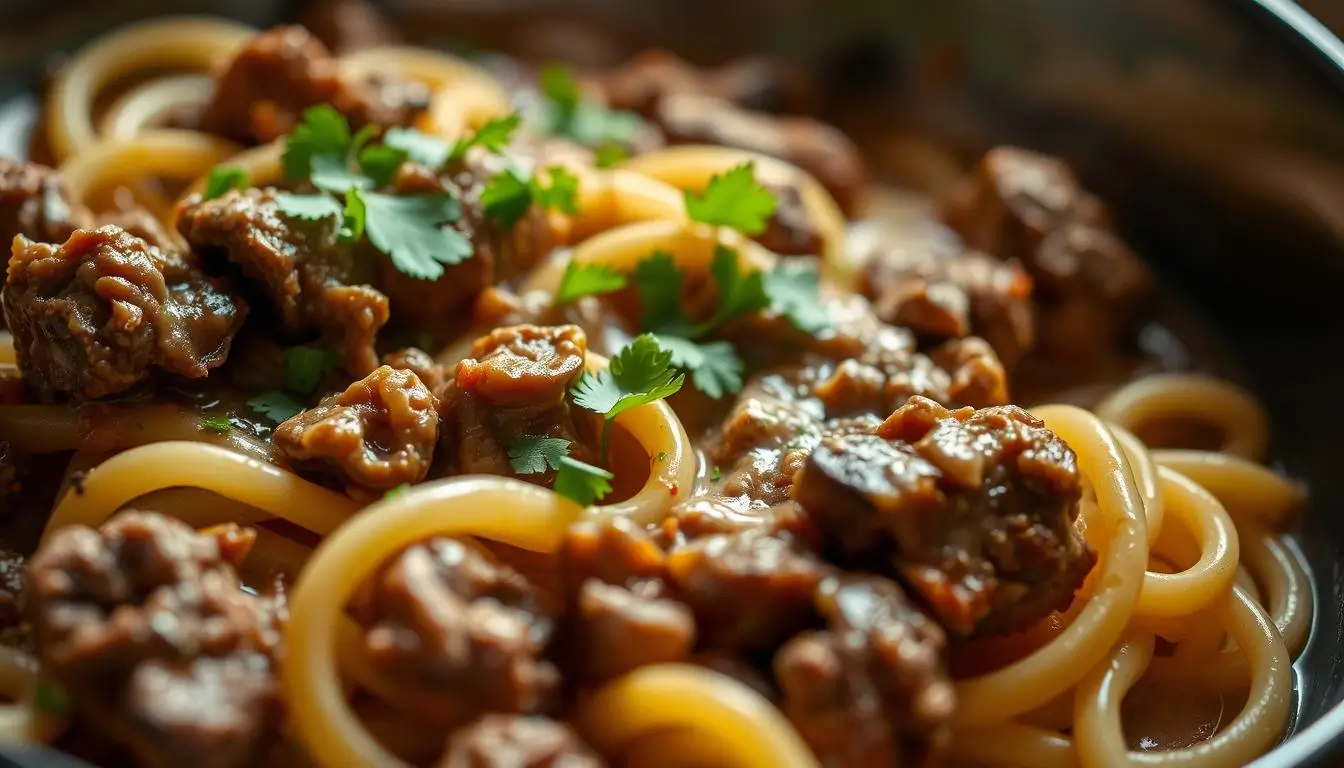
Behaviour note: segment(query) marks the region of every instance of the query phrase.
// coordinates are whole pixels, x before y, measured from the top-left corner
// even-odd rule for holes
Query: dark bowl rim
[[[1321,74],[1344,96],[1344,42],[1307,11],[1291,0],[1243,0],[1248,11],[1260,13],[1269,23],[1279,25],[1281,33],[1299,48],[1299,53],[1306,59],[1313,59]],[[1322,716],[1278,745],[1272,752],[1255,762],[1260,768],[1324,766],[1344,756],[1344,702],[1336,704]]]

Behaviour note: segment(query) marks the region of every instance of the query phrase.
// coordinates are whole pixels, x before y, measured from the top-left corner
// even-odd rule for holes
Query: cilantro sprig
[[[757,235],[764,231],[778,204],[776,196],[756,181],[754,162],[748,162],[734,167],[723,174],[714,175],[702,193],[697,193],[687,190],[684,195],[688,217],[693,221],[736,229],[747,235]]]
[[[566,137],[586,146],[599,149],[599,160],[605,151],[608,162],[612,161],[614,151],[607,147],[624,147],[633,143],[647,128],[645,121],[636,113],[623,110],[614,110],[594,101],[585,99],[572,70],[565,65],[552,63],[542,68],[539,78],[540,91],[544,99],[542,114],[542,126],[547,134]]]
[[[480,199],[486,217],[505,228],[511,228],[534,203],[544,209],[554,209],[570,215],[578,213],[578,178],[562,166],[549,166],[545,172],[547,179],[543,180],[539,174],[529,178],[512,168],[501,171],[490,178],[482,191]]]
[[[553,300],[555,305],[559,306],[573,302],[586,296],[607,294],[621,290],[629,283],[626,276],[612,267],[604,265],[581,264],[572,260],[567,265]]]
[[[254,411],[278,423],[282,423],[305,409],[303,399],[315,393],[325,378],[339,369],[340,364],[337,358],[326,350],[316,347],[299,346],[286,349],[282,367],[284,389],[264,392],[246,401]]]
[[[590,506],[611,492],[610,482],[614,477],[611,472],[575,459],[568,455],[572,442],[564,438],[523,435],[511,439],[508,448],[508,455],[513,470],[520,475],[544,473],[549,470],[556,472],[553,490],[583,506]]]
[[[213,168],[208,176],[202,195],[205,200],[215,199],[234,189],[247,187],[250,180],[247,170],[237,166],[221,165]]]
[[[548,470],[559,470],[560,460],[568,454],[571,441],[564,438],[527,435],[522,435],[512,439],[506,449],[513,471],[519,475],[544,473]]]
[[[686,378],[671,366],[672,352],[661,347],[656,337],[651,334],[643,334],[633,340],[612,357],[607,368],[596,373],[585,371],[570,389],[574,404],[605,417],[601,439],[601,452],[604,462],[608,454],[609,440],[612,422],[621,414],[633,408],[668,397],[680,390]]]

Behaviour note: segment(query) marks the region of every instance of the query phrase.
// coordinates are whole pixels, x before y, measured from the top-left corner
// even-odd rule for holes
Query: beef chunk
[[[280,454],[299,465],[338,470],[350,485],[377,491],[423,480],[429,470],[439,433],[438,400],[412,371],[382,366],[341,393],[325,398],[318,406],[295,415],[276,428],[273,443]]]
[[[8,249],[15,236],[21,234],[33,241],[48,243],[63,243],[77,229],[90,227],[93,218],[83,205],[71,199],[55,170],[45,166],[0,156],[0,251],[4,252],[4,261],[9,259]]]
[[[754,238],[771,251],[783,255],[821,255],[824,244],[821,233],[810,219],[798,188],[793,185],[765,184],[767,188],[775,195],[777,202],[776,210],[767,223],[766,230]]]
[[[319,40],[302,27],[282,26],[257,34],[240,50],[218,76],[214,96],[203,115],[203,126],[207,131],[248,143],[267,143],[288,134],[300,122],[304,109],[321,104],[331,104],[347,118],[355,129],[368,125],[387,126],[407,124],[428,105],[428,91],[422,86],[387,77],[356,79],[342,76],[339,62]]]
[[[77,525],[57,531],[30,560],[28,574],[27,610],[36,630],[43,669],[66,690],[80,715],[104,734],[131,748],[145,766],[250,766],[280,715],[280,695],[275,670],[283,611],[279,603],[241,591],[236,568],[254,540],[252,532],[230,524],[199,533],[175,519],[151,513],[124,512],[111,519],[98,531]]]
[[[519,574],[491,558],[481,550],[456,539],[437,538],[409,547],[383,567],[373,582],[368,604],[361,607],[366,619],[365,651],[374,668],[394,685],[416,697],[418,711],[439,726],[460,724],[484,712],[537,713],[549,706],[560,680],[556,667],[541,656],[553,633],[553,619],[535,588]]]
[[[169,232],[159,220],[148,210],[131,202],[97,216],[99,226],[113,225],[122,229],[129,233],[166,252],[182,250],[181,245],[174,240],[173,233]]]
[[[826,768],[865,768],[869,766],[925,765],[947,736],[947,721],[955,708],[955,692],[942,664],[946,636],[936,623],[917,609],[894,582],[875,576],[855,575],[827,579],[818,590],[817,607],[826,620],[827,629],[798,635],[775,654],[774,670],[783,694],[783,710]]]
[[[445,373],[442,366],[428,353],[416,347],[409,347],[389,353],[383,357],[383,364],[392,368],[406,370],[415,374],[427,388],[433,391],[438,390],[445,382]]]
[[[351,376],[364,376],[379,365],[373,344],[377,333],[389,318],[388,298],[369,285],[368,266],[337,241],[333,221],[308,222],[281,216],[275,189],[234,190],[207,202],[196,195],[186,200],[179,209],[178,228],[192,248],[206,260],[207,270],[240,270],[277,317],[281,332],[294,337],[320,333],[334,337],[343,345],[345,369]]]
[[[1052,611],[1065,608],[1096,559],[1074,525],[1082,490],[1074,452],[1039,420],[1015,406],[950,411],[925,398],[913,398],[870,435],[853,435],[825,440],[812,453],[794,485],[794,493],[843,562],[890,568],[929,605],[944,627],[957,634],[1008,632],[1028,627]]]
[[[662,97],[672,93],[698,93],[725,99],[743,108],[765,112],[802,114],[814,111],[817,96],[806,73],[785,60],[761,57],[741,57],[716,70],[700,70],[674,54],[661,49],[650,49],[634,57],[618,68],[609,71],[601,84],[612,107],[650,115]]]
[[[568,647],[583,680],[601,681],[649,664],[684,661],[693,649],[696,635],[693,613],[683,604],[672,598],[665,578],[666,558],[662,550],[645,531],[629,520],[617,518],[603,521],[585,521],[570,527],[562,554],[562,570],[568,577],[571,607]]]
[[[514,474],[507,453],[510,439],[523,435],[558,437],[572,441],[571,455],[586,461],[594,458],[581,437],[565,392],[583,370],[586,351],[586,335],[575,325],[549,327],[521,325],[496,329],[473,343],[469,357],[458,364],[454,379],[442,391],[445,432],[451,463],[459,473]],[[523,479],[544,484],[550,483],[552,473],[522,475]]]
[[[887,242],[863,260],[860,291],[873,300],[875,312],[883,321],[910,329],[924,337],[934,339],[964,338],[974,333],[988,339],[1001,360],[1010,368],[1031,348],[1034,341],[1034,319],[1031,303],[1032,282],[1017,262],[998,260],[980,252],[967,252],[933,243],[908,244]]]
[[[586,745],[575,731],[566,724],[541,716],[489,715],[452,732],[444,756],[435,768],[601,768],[605,763]]]
[[[1094,351],[1115,340],[1117,334],[1130,329],[1152,287],[1152,278],[1145,266],[1111,230],[1109,214],[1102,203],[1082,189],[1066,164],[1060,159],[1015,148],[1001,147],[986,153],[976,175],[958,186],[943,206],[943,219],[962,236],[969,247],[1022,263],[1036,284],[1035,296],[1041,304],[1040,334],[1042,345],[1050,351],[1074,355]]]
[[[950,340],[931,352],[931,359],[944,370],[951,372],[951,380],[947,389],[950,401],[971,404],[977,407],[1008,402],[1008,378],[1000,359],[988,342],[977,336]]]
[[[699,538],[669,553],[667,570],[680,598],[692,607],[697,619],[703,646],[714,650],[753,651],[772,648],[805,626],[811,617],[813,594],[829,569],[789,535],[762,529],[750,529],[740,533],[715,535]]]
[[[390,297],[397,318],[417,328],[459,327],[473,300],[486,288],[524,273],[536,264],[563,240],[564,234],[557,230],[551,218],[539,207],[533,206],[508,228],[486,216],[481,196],[489,179],[504,170],[508,162],[536,160],[545,149],[514,147],[510,152],[511,160],[483,150],[470,150],[462,161],[453,163],[442,175],[412,163],[404,164],[394,181],[395,191],[400,194],[447,193],[462,203],[462,214],[452,225],[474,248],[471,257],[447,268],[437,280],[421,280],[400,272],[386,259],[381,260],[380,284]]]
[[[233,337],[247,313],[247,305],[229,293],[219,281],[207,277],[176,254],[165,253],[118,228],[112,227],[77,231],[60,247],[17,238],[3,294],[5,316],[14,335],[17,360],[29,387],[43,400],[52,401],[65,394],[82,400],[116,395],[149,378],[155,369],[190,378],[201,378],[224,361]]]

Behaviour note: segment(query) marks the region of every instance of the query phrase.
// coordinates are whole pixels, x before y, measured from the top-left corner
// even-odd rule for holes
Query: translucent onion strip
[[[173,69],[208,71],[231,55],[255,31],[243,25],[218,19],[179,17],[153,20],[127,26],[106,35],[80,50],[56,75],[48,100],[48,141],[55,156],[61,160],[92,145],[98,139],[92,112],[98,95],[110,84],[140,72]]]

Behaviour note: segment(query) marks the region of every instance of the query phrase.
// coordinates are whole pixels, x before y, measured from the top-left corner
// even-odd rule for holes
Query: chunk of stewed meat
[[[688,607],[673,597],[666,581],[666,555],[645,530],[626,518],[615,518],[602,521],[585,521],[570,527],[561,554],[561,565],[571,602],[566,642],[568,654],[584,680],[598,682],[650,664],[684,661],[692,653],[696,636],[695,619]]]
[[[1004,259],[1020,261],[1036,283],[1035,295],[1041,305],[1040,332],[1042,346],[1051,351],[1077,355],[1095,351],[1114,341],[1117,334],[1130,329],[1152,288],[1152,276],[1135,254],[1113,232],[1105,205],[1081,188],[1069,167],[1058,158],[1010,147],[999,147],[983,156],[976,174],[957,187],[943,205],[943,219],[962,236],[968,246]]]
[[[284,612],[280,603],[242,591],[236,568],[254,541],[252,531],[227,524],[199,533],[177,520],[153,513],[123,512],[96,530],[77,525],[56,531],[32,557],[28,571],[27,612],[36,630],[43,671],[64,688],[81,717],[103,734],[132,749],[143,765],[163,767],[189,765],[217,768],[253,765],[261,745],[273,734],[281,712],[280,690],[275,675]]]
[[[377,333],[389,318],[388,298],[370,286],[372,267],[367,261],[358,259],[349,248],[338,243],[335,223],[331,218],[315,222],[286,217],[281,213],[277,200],[278,190],[270,189],[234,190],[209,201],[192,195],[178,208],[178,228],[193,250],[203,258],[207,271],[222,273],[241,271],[259,302],[275,315],[281,332],[298,340],[320,334],[330,336],[343,347],[345,369],[353,376],[364,376],[379,365],[373,344]]]
[[[121,204],[116,208],[97,215],[98,226],[114,225],[129,233],[166,252],[183,250],[182,245],[175,240],[174,233],[170,232],[149,210],[131,202]]]
[[[567,724],[542,716],[489,715],[456,730],[451,734],[444,757],[436,764],[436,768],[602,768],[605,764]]]
[[[42,400],[51,401],[63,396],[91,400],[118,394],[148,379],[157,370],[190,378],[202,378],[225,360],[232,340],[247,313],[247,305],[228,290],[222,281],[207,277],[176,254],[165,253],[118,228],[112,227],[77,231],[59,246],[17,238],[3,294],[5,318],[14,336],[15,354],[27,385]]]
[[[516,222],[506,227],[487,215],[481,197],[490,179],[505,170],[508,162],[534,162],[541,149],[512,146],[509,157],[474,149],[441,172],[411,163],[404,164],[393,181],[397,194],[423,194],[446,193],[462,203],[462,214],[451,225],[472,247],[471,257],[446,267],[442,276],[435,280],[423,280],[400,272],[388,259],[381,259],[380,285],[389,296],[398,319],[420,328],[458,327],[475,298],[486,288],[526,273],[566,237],[556,221],[538,206],[531,206]]]
[[[359,76],[341,72],[341,64],[321,42],[300,26],[282,26],[257,34],[243,46],[217,77],[214,95],[203,116],[202,125],[208,131],[249,143],[265,143],[289,134],[301,120],[305,109],[322,104],[331,104],[348,119],[353,127],[406,125],[428,105],[428,90],[421,85],[386,76]]]
[[[951,402],[971,404],[974,408],[1005,403],[1009,400],[1008,377],[1000,358],[988,342],[977,336],[950,340],[930,352],[930,357],[939,367],[949,372],[951,377],[947,391]]]
[[[812,221],[797,185],[765,184],[774,195],[777,202],[775,212],[767,222],[766,230],[754,238],[771,251],[783,255],[821,255],[825,244],[816,222]]]
[[[603,90],[611,106],[650,115],[662,97],[671,93],[701,93],[725,99],[747,109],[779,113],[810,113],[815,106],[816,94],[806,74],[789,62],[781,59],[761,57],[743,57],[715,70],[699,69],[672,53],[659,49],[651,49],[637,55],[619,67],[609,71],[602,81]]]
[[[514,474],[508,455],[509,443],[520,435],[561,438],[571,441],[570,454],[586,462],[594,457],[582,439],[576,417],[566,396],[569,386],[583,372],[586,350],[586,336],[576,325],[546,326],[521,325],[496,329],[475,341],[467,358],[458,364],[454,379],[442,389],[445,440],[452,466],[458,473]],[[522,474],[523,479],[548,484],[554,473]]]
[[[406,370],[415,374],[425,386],[432,391],[436,391],[444,384],[446,377],[443,367],[428,353],[416,347],[408,347],[385,355],[382,360],[383,364],[392,368]]]
[[[811,616],[814,592],[830,569],[789,534],[762,529],[701,537],[673,550],[668,557],[668,575],[680,598],[693,608],[704,648],[715,650],[748,652],[771,649],[807,625]]]
[[[794,495],[817,524],[840,562],[861,567],[889,568],[925,601],[946,629],[959,634],[1008,632],[1028,627],[1052,611],[1065,608],[1096,559],[1075,525],[1082,484],[1074,452],[1039,420],[1016,406],[951,411],[925,398],[915,398],[891,415],[872,435],[852,435],[823,441],[812,453],[794,485]]]
[[[276,427],[273,444],[281,456],[299,467],[336,472],[346,485],[379,492],[423,480],[429,471],[440,430],[439,401],[412,371],[382,366],[344,391],[324,399],[318,406],[301,412]]]
[[[866,768],[870,766],[926,765],[948,737],[947,722],[955,707],[955,691],[944,669],[945,634],[937,624],[911,603],[899,586],[887,579],[863,574],[828,578],[817,591],[817,609],[825,617],[827,629],[798,635],[776,653],[773,667],[783,695],[782,708],[825,768]]]
[[[9,257],[9,247],[15,236],[21,234],[33,241],[49,243],[62,243],[77,229],[90,227],[93,218],[83,205],[73,200],[54,169],[35,163],[25,162],[0,155],[0,250],[6,263]]]
[[[1034,341],[1034,319],[1031,302],[1032,281],[1016,261],[1002,261],[979,252],[966,252],[938,243],[911,242],[884,243],[861,260],[860,291],[873,300],[874,310],[883,321],[911,329],[923,337],[938,340],[979,335],[989,340],[1000,358],[1009,368],[1031,349]]]
[[[462,724],[485,712],[538,714],[550,705],[560,680],[557,668],[542,655],[554,631],[554,618],[543,606],[542,597],[528,581],[475,546],[457,540],[438,538],[411,546],[384,566],[373,580],[368,601],[356,607],[367,625],[363,648],[374,669],[413,701],[417,712],[441,727]]]

